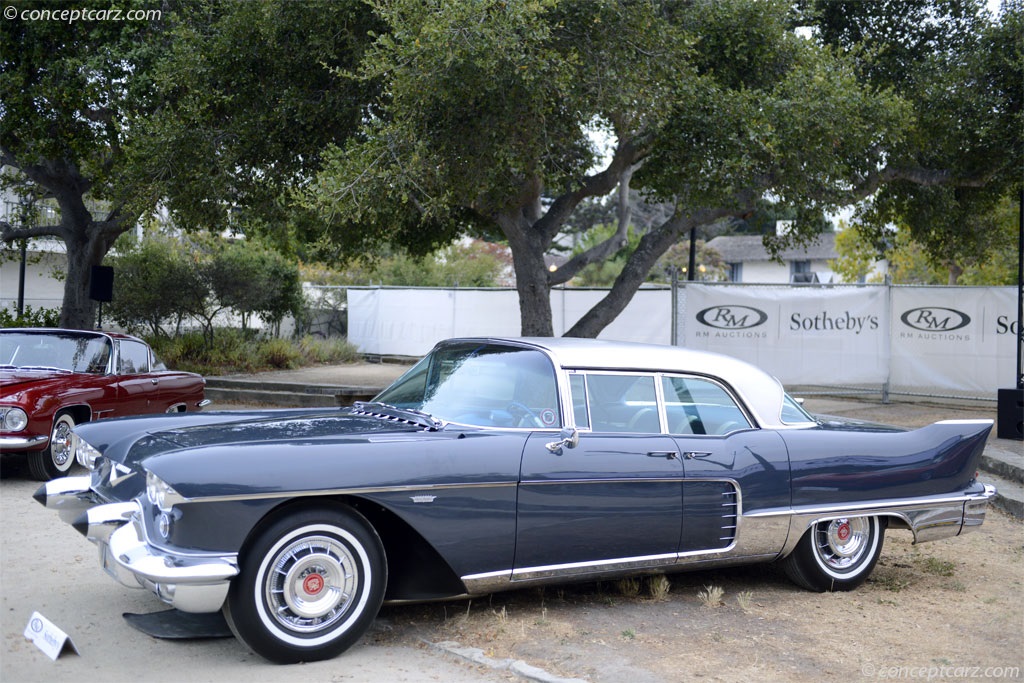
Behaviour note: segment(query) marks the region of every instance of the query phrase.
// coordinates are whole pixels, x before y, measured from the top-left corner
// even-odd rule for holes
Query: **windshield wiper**
[[[440,430],[444,425],[443,421],[425,412],[413,409],[407,409],[380,402],[366,402],[358,401],[353,404],[352,410],[356,413],[393,420],[402,421],[434,431]]]
[[[25,370],[53,371],[71,374],[72,370],[53,366],[33,365],[28,365],[26,366],[17,366],[16,369]]]

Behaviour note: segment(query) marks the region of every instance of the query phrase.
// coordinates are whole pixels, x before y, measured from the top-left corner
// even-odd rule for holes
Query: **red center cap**
[[[303,588],[306,593],[310,595],[315,595],[324,589],[324,582],[323,577],[319,574],[310,574],[303,579]]]
[[[837,531],[837,536],[841,541],[845,541],[849,538],[850,534],[850,527],[847,523],[842,523],[839,527]]]

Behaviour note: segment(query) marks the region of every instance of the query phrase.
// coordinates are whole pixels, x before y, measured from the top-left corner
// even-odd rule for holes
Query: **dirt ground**
[[[416,639],[456,641],[464,646],[481,648],[489,657],[521,659],[557,675],[599,682],[728,681],[777,680],[814,682],[906,678],[942,678],[961,681],[977,670],[1012,680],[1024,679],[1024,613],[1021,598],[1024,552],[1021,522],[993,510],[980,530],[962,537],[913,546],[908,532],[894,532],[886,538],[883,556],[866,585],[850,593],[816,594],[795,587],[770,565],[671,575],[668,595],[651,596],[659,590],[657,581],[611,582],[499,594],[478,601],[385,609],[381,615],[392,629],[375,635],[375,641],[406,644]],[[709,587],[723,590],[719,603],[700,598]]]
[[[4,642],[0,657],[0,681],[135,680],[146,670],[149,680],[238,681],[479,681],[524,680],[518,673],[464,662],[436,646],[451,641],[493,660],[521,660],[547,673],[549,682],[560,678],[605,683],[780,680],[793,681],[1024,679],[1024,524],[990,507],[984,526],[970,535],[913,546],[909,532],[894,531],[887,535],[881,560],[866,584],[850,593],[815,594],[796,587],[770,565],[678,574],[664,580],[616,581],[502,593],[476,600],[412,606],[385,606],[371,632],[350,651],[331,661],[285,668],[266,664],[232,639],[183,642],[156,641],[125,626],[120,613],[158,611],[163,606],[145,592],[121,588],[100,571],[92,546],[28,497],[36,485],[9,471],[0,485],[0,585]],[[989,408],[950,411],[946,406],[917,408],[817,399],[807,402],[811,410],[911,426],[949,417],[991,417]],[[30,613],[37,608],[68,630],[83,653],[51,663],[20,636]]]

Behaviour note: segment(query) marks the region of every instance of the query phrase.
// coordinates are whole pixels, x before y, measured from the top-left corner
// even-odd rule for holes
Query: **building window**
[[[728,266],[729,269],[728,276],[729,281],[734,282],[742,282],[743,263],[729,263]]]

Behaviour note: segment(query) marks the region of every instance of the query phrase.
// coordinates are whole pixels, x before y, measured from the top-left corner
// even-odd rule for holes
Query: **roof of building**
[[[717,251],[727,263],[733,263],[771,260],[760,235],[739,235],[737,236],[720,236],[708,241],[707,246]],[[783,261],[804,260],[822,260],[836,258],[835,239],[837,235],[831,231],[819,235],[816,241],[806,247],[787,248],[779,254]]]

